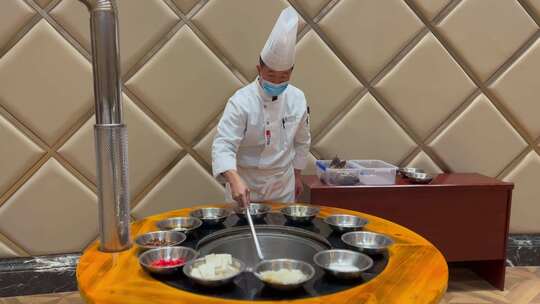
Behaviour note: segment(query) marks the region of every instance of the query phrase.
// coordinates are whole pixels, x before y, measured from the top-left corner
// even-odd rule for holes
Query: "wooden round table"
[[[448,279],[448,269],[444,257],[431,243],[410,230],[384,219],[348,210],[321,206],[320,218],[336,213],[358,215],[369,220],[366,230],[383,233],[392,237],[396,242],[389,250],[389,261],[383,272],[368,282],[341,292],[323,296],[279,302],[302,304],[324,303],[407,304],[438,303],[446,290]],[[144,271],[138,263],[135,246],[128,250],[120,253],[103,253],[98,250],[98,244],[96,241],[84,251],[77,268],[77,276],[78,286],[82,296],[89,303],[152,303],[221,304],[246,303],[246,301],[232,300],[199,295],[171,287],[153,278]],[[194,208],[187,208],[153,216],[132,224],[132,236],[156,230],[155,223],[160,220],[176,216],[187,216]],[[271,206],[276,210],[284,205],[275,203]],[[273,303],[268,301],[255,301],[262,304]]]

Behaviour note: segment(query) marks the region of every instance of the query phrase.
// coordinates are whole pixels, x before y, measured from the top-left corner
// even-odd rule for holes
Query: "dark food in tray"
[[[329,168],[336,169],[342,169],[346,167],[347,163],[347,161],[346,160],[342,160],[337,156],[335,156],[332,160],[329,166]]]
[[[360,181],[357,172],[342,171],[342,172],[331,173],[333,174],[334,183],[341,185],[356,185],[360,183]],[[329,166],[330,169],[347,169],[347,160],[342,160],[336,155],[332,160]]]
[[[357,174],[348,172],[342,172],[344,173],[340,173],[335,176],[335,182],[341,185],[349,186],[352,185],[356,185],[360,182],[358,177]]]

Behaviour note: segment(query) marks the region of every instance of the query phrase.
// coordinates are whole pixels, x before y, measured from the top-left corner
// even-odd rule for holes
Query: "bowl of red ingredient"
[[[184,233],[177,231],[154,231],[156,232],[151,232],[140,235],[135,239],[135,243],[142,251],[155,248],[176,246],[179,245],[187,239]]]
[[[179,246],[181,247],[164,247],[148,250],[139,256],[139,263],[148,272],[159,274],[171,274],[176,272],[182,268],[186,263],[196,258],[199,253],[191,248]]]

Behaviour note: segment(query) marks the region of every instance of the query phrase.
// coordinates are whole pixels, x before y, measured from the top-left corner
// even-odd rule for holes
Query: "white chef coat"
[[[285,91],[274,100],[263,91],[257,78],[255,81],[239,90],[229,99],[222,117],[218,125],[212,148],[212,160],[213,173],[216,178],[223,181],[221,174],[229,170],[236,170],[246,183],[251,193],[250,198],[251,202],[270,201],[293,202],[295,186],[294,175],[294,169],[305,169],[311,140],[309,124],[309,111],[305,97],[302,91],[290,84]],[[227,184],[226,201],[233,201]]]

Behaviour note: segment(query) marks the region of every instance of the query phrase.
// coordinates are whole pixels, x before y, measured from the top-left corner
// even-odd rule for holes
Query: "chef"
[[[310,146],[309,109],[303,92],[289,83],[294,64],[296,39],[299,19],[297,14],[291,6],[281,12],[260,54],[259,62],[257,66],[258,76],[253,82],[240,89],[229,99],[217,129],[212,148],[213,176],[226,183],[226,200],[231,202],[235,201],[245,206],[252,202],[270,201],[293,202],[302,193],[301,170],[305,168]]]

